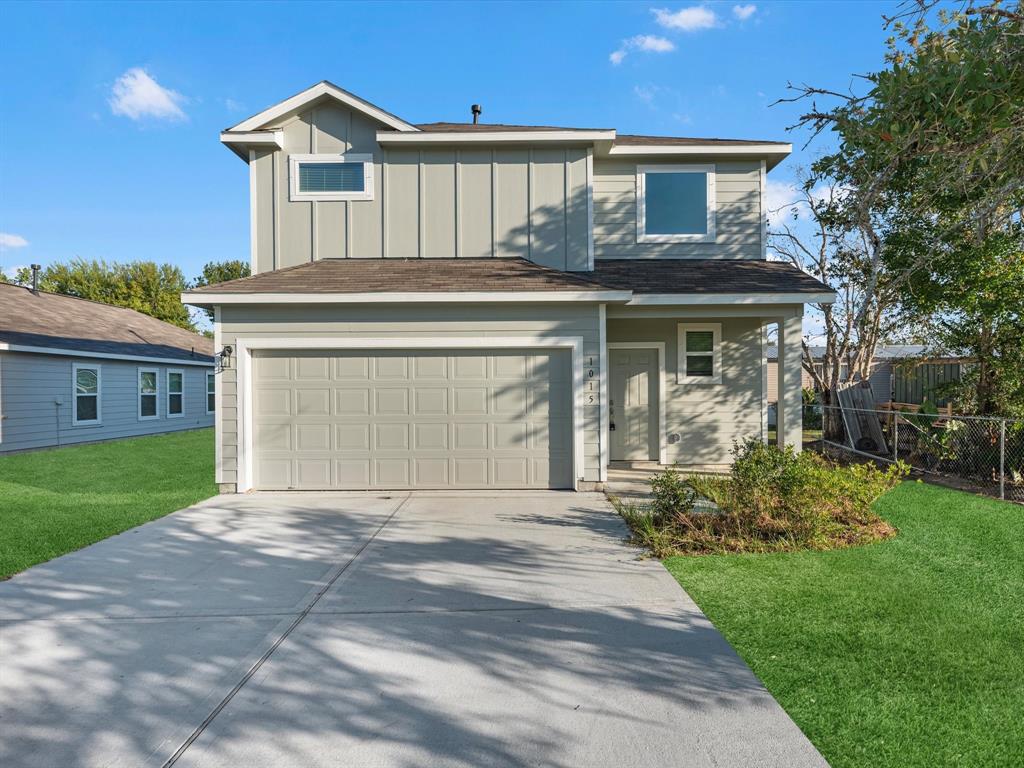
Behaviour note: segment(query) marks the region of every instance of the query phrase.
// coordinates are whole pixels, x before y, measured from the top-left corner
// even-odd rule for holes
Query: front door
[[[657,392],[658,362],[656,349],[610,349],[610,364],[611,374],[609,407],[610,459],[614,461],[657,461],[659,457],[659,446],[657,420],[658,397]]]

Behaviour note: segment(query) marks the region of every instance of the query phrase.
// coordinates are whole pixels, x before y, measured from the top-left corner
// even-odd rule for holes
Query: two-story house
[[[765,176],[792,148],[780,142],[620,135],[615,130],[451,123],[413,124],[324,81],[226,130],[220,140],[249,165],[252,277],[190,291],[184,301],[215,308],[215,347],[224,364],[216,380],[217,480],[223,489],[589,488],[605,480],[610,462],[647,461],[694,467],[726,465],[734,440],[766,434],[765,325],[779,324],[779,442],[799,447],[801,441],[800,346],[803,305],[834,298],[828,287],[789,265],[766,261]]]

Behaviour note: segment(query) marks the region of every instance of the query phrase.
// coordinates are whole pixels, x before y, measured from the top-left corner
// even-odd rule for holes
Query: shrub
[[[870,509],[874,501],[901,481],[909,469],[901,463],[882,469],[870,464],[835,465],[814,452],[795,453],[790,447],[783,450],[752,438],[734,448],[734,462],[729,476],[682,478],[671,469],[651,480],[655,499],[649,512],[633,508],[624,516],[638,542],[650,547],[658,557],[683,552],[764,552],[803,549],[829,549],[874,541],[893,535],[895,531]],[[694,494],[714,502],[718,511],[694,511]]]

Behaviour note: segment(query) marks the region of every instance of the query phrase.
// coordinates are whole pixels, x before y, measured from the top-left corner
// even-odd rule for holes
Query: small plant
[[[728,477],[693,477],[686,480],[670,469],[651,480],[655,498],[649,510],[631,508],[622,514],[638,542],[647,546],[659,557],[682,553],[787,551],[801,549],[830,549],[875,541],[894,535],[894,529],[870,510],[874,501],[905,478],[909,468],[901,463],[882,469],[869,464],[835,465],[813,452],[795,453],[792,448],[781,449],[753,439],[734,447],[734,464]],[[698,495],[712,501],[718,510],[695,511],[694,501]]]

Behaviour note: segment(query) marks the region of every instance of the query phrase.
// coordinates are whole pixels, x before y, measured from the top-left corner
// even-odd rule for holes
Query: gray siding
[[[335,306],[225,306],[221,308],[220,340],[222,344],[231,345],[244,338],[277,338],[416,337],[437,340],[443,349],[443,337],[521,336],[527,339],[546,336],[578,336],[583,338],[583,364],[595,363],[595,374],[600,361],[599,310],[595,305],[487,305],[397,306],[375,305]],[[222,464],[218,482],[237,483],[238,427],[239,418],[236,370],[232,367],[221,374],[222,398],[221,404]],[[600,448],[599,401],[595,395],[594,403],[584,403],[584,480],[598,481]]]
[[[0,454],[21,450],[213,426],[214,416],[206,413],[206,374],[211,368],[191,365],[157,364],[12,352],[3,352],[0,358]],[[73,389],[72,367],[73,363],[98,364],[101,370],[101,424],[72,425]],[[158,419],[140,421],[138,417],[137,372],[139,366],[158,369]],[[184,370],[184,416],[167,418],[166,370]]]
[[[716,161],[714,157],[694,157],[685,159],[629,161],[610,159],[595,159],[593,176],[594,232],[594,259],[667,258],[737,258],[760,259],[762,254],[760,161]],[[716,241],[712,243],[637,243],[637,220],[636,165],[658,164],[716,164]]]
[[[701,316],[692,322],[722,323],[722,380],[720,384],[680,384],[676,382],[677,360],[677,324],[692,321],[686,318],[608,319],[608,342],[664,342],[666,353],[665,386],[667,449],[667,462],[685,465],[723,465],[731,462],[730,453],[734,441],[761,436],[762,371],[761,366],[761,327],[759,318],[719,318]],[[678,435],[678,442],[672,442],[672,435]]]
[[[410,258],[520,256],[560,269],[583,270],[587,269],[587,150],[583,147],[535,148],[491,148],[383,149],[375,143],[376,123],[337,105],[321,105],[283,123],[284,150],[257,154],[250,167],[253,196],[254,271],[261,272],[323,258],[406,257]],[[290,202],[288,184],[289,154],[319,153],[371,153],[375,159],[375,195],[371,201]]]

